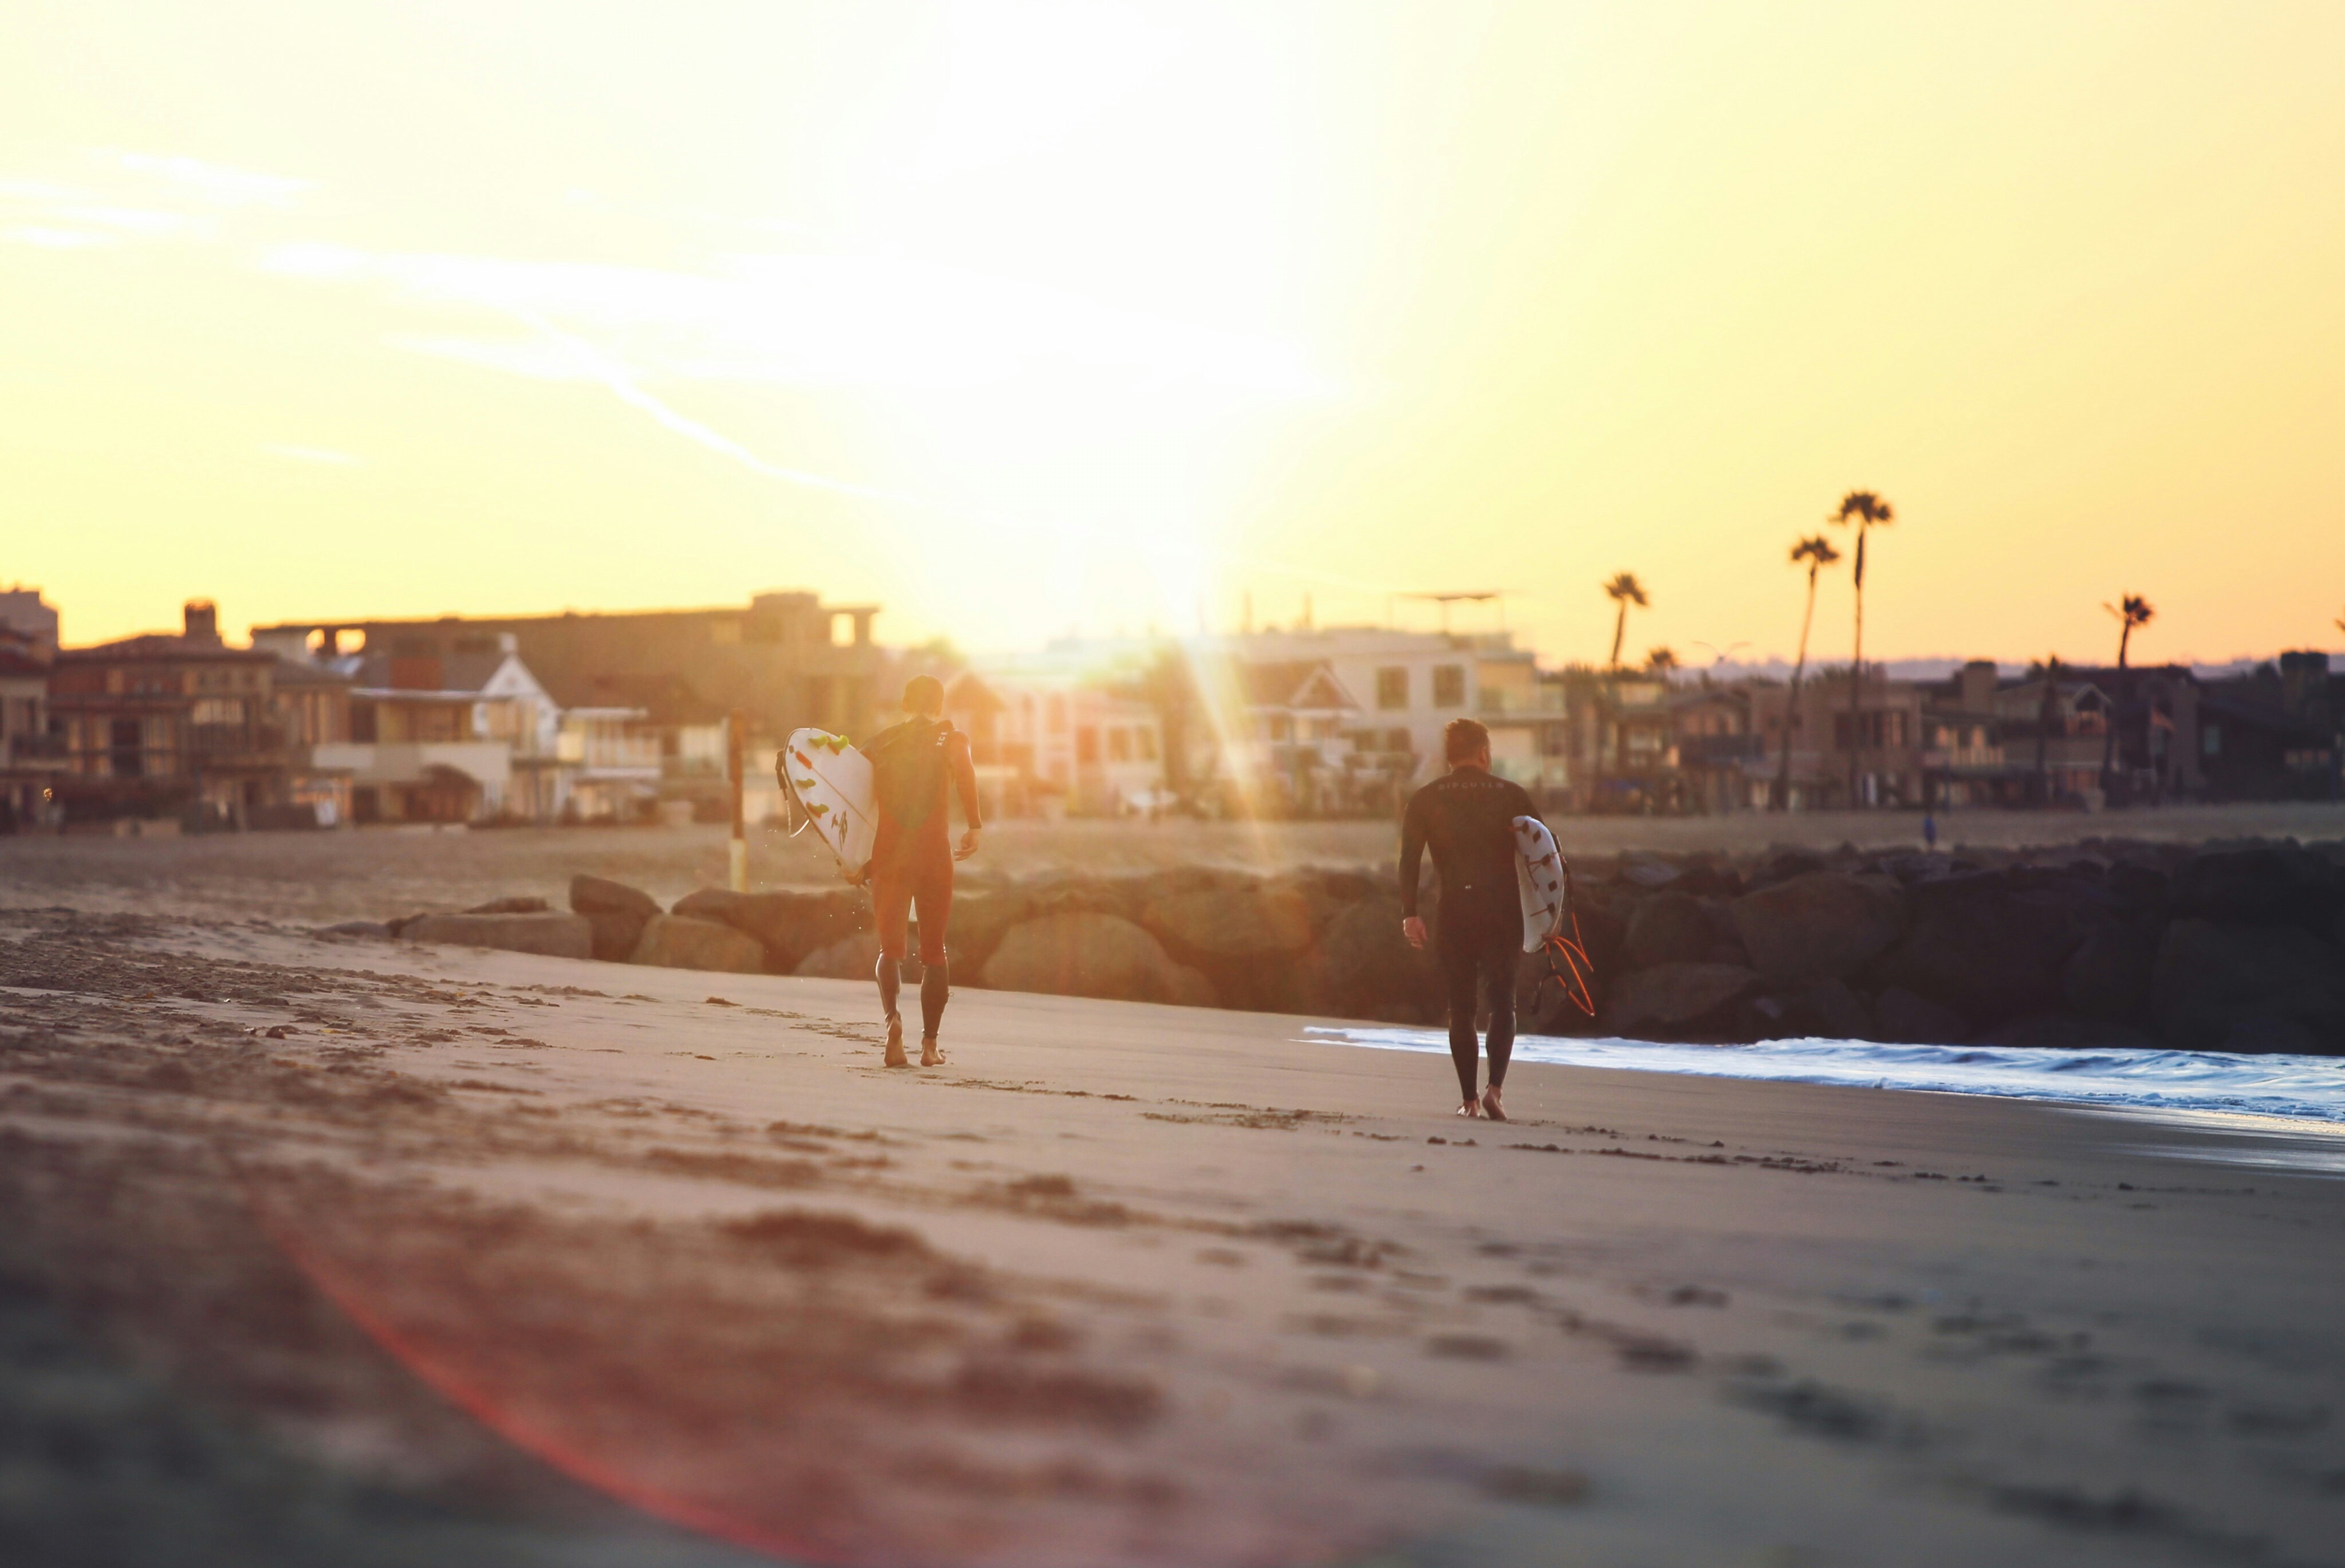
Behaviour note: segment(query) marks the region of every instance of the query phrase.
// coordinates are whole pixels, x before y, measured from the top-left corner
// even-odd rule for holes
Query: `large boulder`
[[[816,949],[802,958],[792,973],[800,976],[869,980],[874,976],[880,946],[876,933],[862,931]]]
[[[1031,899],[1016,888],[956,895],[948,933],[949,956],[973,975],[980,973],[1006,932],[1034,914]]]
[[[1249,882],[1225,888],[1173,894],[1151,900],[1141,912],[1140,923],[1179,962],[1201,971],[1212,980],[1223,1006],[1249,1010],[1279,1011],[1310,1010],[1299,960],[1313,946],[1313,899],[1297,886]]]
[[[1643,900],[1629,921],[1619,951],[1619,963],[1627,969],[1641,969],[1667,963],[1703,962],[1709,960],[1720,936],[1700,898],[1673,886]]]
[[[1830,978],[1849,979],[1898,940],[1904,928],[1904,898],[1893,880],[1817,871],[1765,886],[1736,899],[1731,907],[1735,926],[1754,967],[1771,986],[1792,986]]]
[[[1891,987],[1875,998],[1873,1007],[1875,1024],[1874,1037],[1886,1042],[1919,1044],[1958,1044],[1970,1037],[1970,1023],[1956,1010],[1898,987]]]
[[[1988,1024],[2026,1013],[2053,1011],[2061,1006],[2064,966],[2094,928],[2120,917],[2127,908],[2096,882],[2065,873],[2016,868],[1969,874],[1918,884],[1905,891],[1912,921],[1908,936],[1874,965],[1873,978],[1883,986],[1899,986]]]
[[[402,923],[399,934],[402,940],[420,942],[456,944],[563,957],[585,958],[594,956],[592,924],[585,917],[555,912],[502,915],[424,915]]]
[[[767,967],[766,949],[751,937],[724,923],[674,915],[655,915],[646,921],[630,961],[641,965],[726,973],[763,973]]]
[[[2263,845],[2200,853],[2184,861],[2175,875],[2172,898],[2176,914],[2235,924],[2300,924],[2318,930],[2345,907],[2345,871],[2321,856],[2291,845]]]
[[[1176,963],[1157,939],[1133,922],[1112,915],[1079,912],[1049,915],[1020,924],[1006,933],[983,969],[983,984],[994,989],[1207,1006],[1216,1001],[1212,984],[1202,974]]]
[[[1294,957],[1310,947],[1313,935],[1311,900],[1294,886],[1257,885],[1177,894],[1153,899],[1142,913],[1139,923],[1171,951],[1191,964],[1271,962]]]
[[[1623,1037],[1648,1034],[1666,1038],[1724,1032],[1735,1012],[1735,1004],[1758,987],[1758,975],[1744,966],[1705,963],[1668,963],[1626,975],[1614,983],[1602,1007],[1604,1027]]]
[[[2172,1046],[2192,1049],[2222,1049],[2243,1024],[2298,1025],[2329,1052],[2345,1051],[2345,956],[2324,939],[2299,927],[2223,925],[2196,917],[2178,919],[2168,926],[2159,947],[2152,989],[2152,1025]]]
[[[1754,890],[1827,870],[1829,865],[1823,856],[1810,850],[1792,848],[1780,848],[1772,851],[1749,879],[1749,886]]]
[[[1829,976],[1800,989],[1783,998],[1777,1035],[1786,1037],[1858,1040],[1873,1038],[1878,1028],[1871,1008],[1843,980]]]
[[[1304,994],[1314,998],[1315,1008],[1335,1016],[1405,1023],[1426,1022],[1441,1017],[1444,1005],[1442,982],[1429,952],[1411,948],[1403,937],[1401,905],[1396,894],[1383,892],[1341,907],[1327,924],[1315,950],[1297,966]]]
[[[2137,1022],[2144,1016],[2149,1002],[2158,943],[2155,933],[2132,924],[2113,924],[2089,932],[2063,966],[2061,992],[2067,1007],[2077,1014],[2116,1022]]]
[[[625,961],[631,956],[649,919],[661,912],[656,901],[642,891],[610,880],[583,874],[573,877],[570,888],[571,909],[590,921],[593,957],[608,961]]]
[[[678,916],[723,923],[756,941],[765,951],[768,968],[774,973],[792,974],[807,955],[868,927],[871,919],[868,895],[860,889],[842,887],[825,891],[777,891],[744,894],[705,887],[678,901],[672,912]]]

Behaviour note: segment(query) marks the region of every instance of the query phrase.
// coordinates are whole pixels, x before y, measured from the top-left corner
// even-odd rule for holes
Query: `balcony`
[[[37,765],[45,764],[63,766],[68,756],[67,737],[62,734],[25,733],[8,737],[6,759],[15,765]]]
[[[1685,737],[1678,744],[1681,765],[1702,767],[1730,767],[1764,757],[1767,754],[1763,736],[1747,734],[1711,734]]]
[[[1563,716],[1568,711],[1566,692],[1560,687],[1542,687],[1528,693],[1485,688],[1478,693],[1477,712],[1487,716]]]
[[[285,750],[286,735],[282,726],[274,724],[189,724],[185,732],[187,750],[201,760],[213,763],[243,758],[259,761],[279,759]]]

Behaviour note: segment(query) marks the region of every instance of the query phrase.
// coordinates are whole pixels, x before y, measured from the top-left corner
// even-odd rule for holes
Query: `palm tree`
[[[1798,706],[1820,571],[1842,558],[1826,536],[1815,535],[1797,542],[1789,553],[1792,563],[1806,567],[1807,589],[1802,632],[1787,704],[1774,804],[1777,811],[1788,810],[1792,735],[1798,714]]]
[[[1649,673],[1664,680],[1680,666],[1680,661],[1673,650],[1666,645],[1658,645],[1649,650],[1646,659],[1646,668]]]
[[[1646,607],[1650,602],[1647,592],[1633,572],[1620,572],[1603,585],[1603,592],[1617,604],[1616,627],[1609,663],[1608,704],[1615,716],[1614,749],[1617,755],[1619,745],[1617,722],[1618,700],[1617,683],[1620,670],[1619,656],[1625,632],[1626,614],[1630,606]],[[1600,776],[1603,764],[1602,735],[1599,731],[1596,770]]]
[[[1889,527],[1894,521],[1893,508],[1875,492],[1868,491],[1849,491],[1827,521],[1838,525],[1854,525],[1858,535],[1852,576],[1855,593],[1854,651],[1851,669],[1849,784],[1849,804],[1853,808],[1857,804],[1859,759],[1863,747],[1861,699],[1863,671],[1863,598],[1867,536],[1871,526]]]
[[[2117,664],[2117,677],[2108,703],[2105,706],[2105,745],[2100,784],[2105,800],[2114,794],[2115,781],[2118,692],[2128,684],[2126,679],[2131,631],[2152,621],[2155,608],[2141,595],[2127,594],[2116,605],[2105,604],[2103,608],[2121,622],[2121,635]]]
[[[1626,612],[1630,606],[1648,607],[1650,602],[1647,592],[1633,573],[1620,572],[1604,585],[1604,592],[1617,603],[1616,630],[1609,660],[1609,668],[1617,673],[1619,667],[1619,655],[1625,631]]]

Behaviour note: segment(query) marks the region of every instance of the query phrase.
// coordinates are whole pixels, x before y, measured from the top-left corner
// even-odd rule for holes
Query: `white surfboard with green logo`
[[[859,874],[871,859],[878,823],[872,768],[868,759],[844,738],[816,728],[794,731],[777,759],[780,783],[803,819],[792,833],[812,829],[848,872]]]

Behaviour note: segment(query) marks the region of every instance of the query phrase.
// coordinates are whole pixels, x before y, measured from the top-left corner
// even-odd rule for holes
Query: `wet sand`
[[[0,917],[0,1348],[22,1409],[0,1540],[77,1539],[168,1501],[172,1551],[90,1561],[712,1563],[751,1560],[949,1564],[2331,1563],[2345,1492],[2345,1181],[2242,1164],[2257,1138],[1987,1099],[1518,1066],[1508,1125],[1454,1122],[1441,1059],[1302,1041],[1304,1019],[969,991],[953,1003],[946,1070],[884,1072],[866,987],[342,941],[269,924],[15,910]],[[176,1469],[120,1433],[158,1408],[189,1433]],[[260,1548],[215,1515],[283,1521]]]

